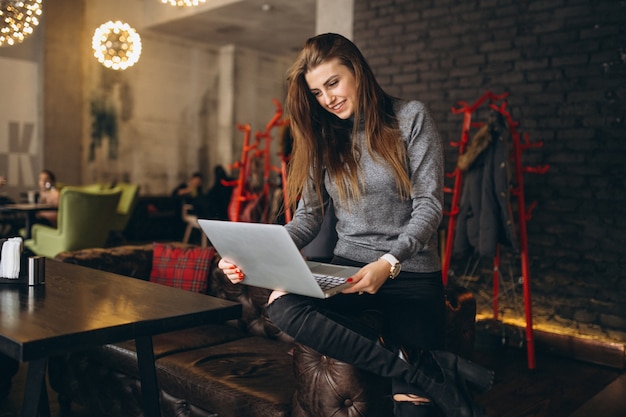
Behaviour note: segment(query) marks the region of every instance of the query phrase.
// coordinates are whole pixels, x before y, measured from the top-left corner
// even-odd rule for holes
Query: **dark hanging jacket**
[[[507,127],[500,113],[493,113],[488,124],[479,130],[470,142],[466,153],[459,158],[458,166],[464,173],[462,190],[454,239],[454,253],[458,255],[477,254],[481,257],[495,257],[497,244],[509,246],[515,251],[519,251],[510,201],[510,165]]]

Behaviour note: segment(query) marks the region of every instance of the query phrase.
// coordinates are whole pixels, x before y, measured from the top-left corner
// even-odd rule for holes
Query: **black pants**
[[[340,294],[328,299],[316,299],[292,294],[288,294],[277,299],[268,307],[269,317],[273,323],[300,343],[326,355],[379,375],[392,378],[395,393],[406,393],[406,383],[413,372],[411,366],[398,358],[397,354],[379,343],[380,330],[365,325],[361,319],[371,311],[382,312],[382,335],[386,343],[404,347],[411,353],[423,349],[430,350],[443,349],[445,330],[445,303],[441,272],[427,273],[402,272],[396,279],[387,281],[376,294]],[[357,266],[364,264],[335,257],[333,263]]]

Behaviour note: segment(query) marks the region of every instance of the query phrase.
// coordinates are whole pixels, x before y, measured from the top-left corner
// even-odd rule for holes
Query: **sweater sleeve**
[[[329,197],[325,190],[323,190],[323,199],[324,203],[320,204],[315,193],[305,193],[299,201],[295,212],[293,218],[285,227],[298,248],[301,249],[313,240],[319,233],[323,219],[323,205],[328,201]]]
[[[392,246],[390,252],[401,261],[411,258],[414,253],[424,250],[433,240],[442,219],[443,201],[444,163],[443,148],[441,140],[433,119],[424,105],[418,102],[410,102],[410,105],[403,108],[402,112],[409,112],[413,116],[399,114],[400,128],[405,136],[408,159],[408,171],[411,184],[411,197],[412,208],[409,222]],[[433,251],[437,248],[428,248]]]

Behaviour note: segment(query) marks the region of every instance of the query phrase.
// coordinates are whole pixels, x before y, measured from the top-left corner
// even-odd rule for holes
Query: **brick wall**
[[[472,103],[488,90],[498,93],[509,92],[508,109],[533,142],[543,141],[545,146],[525,152],[524,163],[528,165],[551,165],[547,175],[525,174],[526,201],[538,203],[528,224],[530,265],[535,323],[571,328],[581,334],[626,341],[626,191],[626,113],[626,1],[546,0],[542,1],[512,0],[356,0],[355,4],[354,40],[367,58],[383,87],[393,95],[421,100],[429,106],[447,144],[460,138],[462,117],[449,111],[459,100]],[[490,260],[482,260],[476,271],[477,283],[466,283],[480,295],[491,291]],[[451,268],[457,278],[465,272],[467,259],[455,259]],[[511,277],[518,277],[519,261],[511,254],[505,255],[505,263],[510,256]],[[451,171],[456,160],[457,150],[447,145],[447,165]],[[515,300],[503,298],[506,314],[516,315]],[[481,310],[490,309],[487,297],[478,296]]]

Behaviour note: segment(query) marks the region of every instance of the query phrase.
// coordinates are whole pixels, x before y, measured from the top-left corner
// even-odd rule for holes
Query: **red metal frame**
[[[284,125],[286,121],[281,119],[283,114],[283,110],[280,103],[277,99],[273,99],[276,110],[274,114],[265,127],[264,131],[258,131],[254,134],[255,139],[254,143],[250,144],[251,134],[251,127],[249,124],[241,125],[236,125],[238,129],[244,132],[244,142],[242,148],[240,160],[228,166],[232,169],[239,169],[239,174],[237,179],[232,181],[222,181],[223,185],[235,187],[230,201],[228,214],[230,221],[239,221],[242,211],[242,204],[253,200],[257,201],[262,198],[266,198],[269,202],[270,188],[270,172],[274,171],[282,173],[281,168],[272,166],[270,162],[271,132],[273,128]],[[254,158],[263,158],[263,187],[261,193],[253,193],[247,188],[248,180],[250,173],[250,164]],[[265,207],[263,213],[262,222],[267,222],[267,207]],[[264,147],[261,147],[262,140],[265,140]],[[283,181],[283,188],[285,185],[285,181]]]
[[[511,194],[517,198],[518,208],[518,220],[520,247],[520,258],[523,283],[526,329],[525,334],[528,368],[535,369],[536,365],[533,329],[527,232],[526,223],[531,217],[532,210],[537,206],[535,201],[527,209],[524,194],[524,173],[534,173],[545,174],[550,166],[526,167],[522,165],[522,152],[528,149],[543,146],[542,142],[530,144],[527,133],[522,144],[518,130],[519,123],[514,120],[506,108],[507,104],[502,100],[508,97],[508,92],[497,96],[488,90],[482,97],[471,106],[463,102],[459,102],[460,108],[451,108],[454,114],[463,113],[464,117],[462,134],[460,142],[451,144],[459,147],[459,155],[463,154],[469,138],[469,130],[472,125],[471,116],[484,102],[489,101],[489,108],[498,112],[506,119],[513,145],[512,159],[514,164],[516,186],[511,190]],[[445,188],[444,191],[453,193],[450,211],[445,213],[449,217],[444,258],[442,262],[442,278],[445,286],[447,284],[450,262],[452,252],[456,222],[456,218],[458,214],[462,177],[461,171],[457,167],[449,177],[455,177],[454,189]],[[498,246],[493,263],[493,298],[492,303],[494,319],[498,319],[499,274],[500,262],[500,249]],[[494,103],[502,101],[499,107]]]
[[[283,110],[281,104],[277,99],[273,99],[276,110],[274,115],[266,125],[264,132],[256,131],[255,136],[257,143],[265,139],[265,147],[261,150],[257,152],[257,157],[264,157],[264,181],[262,194],[269,202],[270,188],[270,172],[274,171],[282,175],[282,168],[271,165],[270,159],[271,151],[271,144],[272,138],[271,133],[272,129],[285,125],[287,122],[281,119],[283,115]],[[267,207],[265,208],[262,221],[266,223],[268,222],[268,212]],[[284,195],[284,181],[282,181]]]
[[[453,190],[444,186],[444,192],[451,192],[453,195],[449,212],[444,212],[445,215],[449,216],[448,225],[448,236],[446,240],[445,250],[442,269],[442,277],[444,285],[447,285],[450,261],[453,245],[453,238],[456,225],[456,221],[459,209],[460,194],[462,182],[462,171],[456,166],[454,170],[448,177],[455,177]],[[489,91],[471,106],[464,102],[459,102],[460,109],[451,108],[452,114],[459,114],[463,113],[463,122],[461,138],[459,142],[452,142],[451,145],[459,148],[459,155],[465,154],[465,149],[470,137],[470,129],[472,126],[472,114],[486,101],[498,101],[506,97],[507,93],[498,96]]]
[[[237,128],[244,132],[244,140],[241,153],[241,159],[237,161],[229,166],[230,169],[239,169],[238,179],[231,181],[222,181],[223,185],[235,187],[232,194],[228,209],[229,220],[235,222],[239,221],[239,216],[241,212],[241,204],[248,199],[245,192],[245,186],[248,174],[247,170],[249,166],[249,152],[256,148],[257,144],[250,145],[251,130],[251,126],[247,124],[242,125],[238,123]]]

